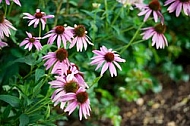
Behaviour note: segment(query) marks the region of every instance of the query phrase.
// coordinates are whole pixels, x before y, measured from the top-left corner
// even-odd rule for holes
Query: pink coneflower
[[[68,93],[61,97],[61,101],[65,102],[68,101],[69,101],[69,103],[65,109],[64,111],[67,112],[69,112],[69,115],[75,110],[78,105],[79,107],[79,117],[81,121],[82,119],[83,114],[86,120],[88,115],[89,117],[90,115],[90,110],[91,112],[90,104],[90,100],[89,100],[87,92],[86,93],[85,89],[81,88],[80,87],[76,93]]]
[[[86,34],[87,32],[84,26],[82,25],[77,25],[79,26],[75,25],[73,31],[74,35],[74,39],[73,39],[69,48],[72,48],[76,43],[77,47],[77,51],[81,51],[82,53],[83,45],[85,50],[87,49],[87,43],[91,45],[92,45],[94,44],[90,42],[89,39],[90,39]]]
[[[140,16],[145,15],[144,20],[144,22],[149,18],[152,13],[153,15],[153,19],[154,17],[155,22],[158,22],[158,18],[160,18],[162,24],[163,22],[164,24],[164,18],[161,12],[161,8],[160,4],[158,0],[152,0],[148,5],[144,4],[136,4],[136,7],[140,9],[142,11],[137,15]]]
[[[53,43],[57,37],[57,45],[59,49],[61,45],[61,40],[63,43],[65,49],[66,47],[66,45],[67,41],[71,42],[71,38],[73,37],[73,34],[71,29],[74,29],[68,26],[66,27],[60,25],[55,27],[44,36],[43,39],[45,38],[49,38],[47,43],[49,44],[53,44]]]
[[[36,13],[33,15],[32,15],[28,13],[23,13],[24,15],[23,19],[29,19],[29,23],[28,26],[32,26],[30,25],[34,24],[34,28],[36,28],[40,21],[42,24],[42,28],[44,31],[46,23],[46,19],[50,18],[54,18],[54,15],[46,15],[46,13],[45,12],[41,12],[40,9],[36,9]]]
[[[156,47],[157,49],[161,48],[162,49],[166,46],[168,46],[167,40],[164,35],[165,29],[166,31],[166,26],[161,24],[158,24],[154,27],[142,28],[144,29],[141,29],[145,31],[140,35],[143,35],[143,39],[146,40],[152,37],[152,45],[153,47],[156,43]]]
[[[48,83],[50,84],[52,88],[56,88],[56,89],[53,94],[51,98],[54,103],[54,107],[55,106],[59,103],[61,103],[60,108],[63,109],[66,103],[66,101],[64,102],[61,101],[61,97],[65,95],[66,93],[70,93],[71,92],[76,93],[76,92],[79,88],[81,86],[73,76],[74,75],[69,75],[64,79],[63,77],[57,76],[56,75],[56,80],[55,80]]]
[[[21,6],[20,1],[18,0],[13,0],[13,3],[14,1],[17,5]],[[9,5],[10,5],[10,0],[5,0],[6,4]],[[0,0],[0,4],[2,1],[3,0]]]
[[[5,42],[3,42],[0,38],[0,49],[1,49],[6,46],[7,46],[9,45]]]
[[[77,67],[74,63],[70,63],[70,66],[69,64],[66,74],[64,71],[65,67],[64,69],[61,65],[60,67],[55,73],[59,75],[60,76],[62,76],[64,78],[71,74],[74,76],[72,77],[75,77],[79,84],[80,83],[84,87],[88,88],[88,86],[84,80],[83,75],[83,73],[79,71],[78,66]]]
[[[43,60],[46,60],[46,63],[43,65],[46,66],[46,70],[47,70],[51,67],[53,66],[53,68],[51,72],[51,73],[55,73],[56,70],[60,68],[61,65],[64,69],[64,73],[66,73],[69,65],[69,61],[67,57],[68,57],[68,53],[67,50],[63,49],[65,48],[61,48],[59,49],[55,52],[50,52],[45,56],[43,56]]]
[[[166,1],[164,6],[166,6],[170,4],[171,4],[167,10],[170,12],[168,13],[171,13],[175,11],[176,11],[176,17],[178,17],[179,16],[182,9],[182,7],[185,14],[185,15],[189,15],[188,14],[190,10],[190,0],[168,0]]]
[[[16,31],[16,28],[12,26],[12,23],[5,19],[4,14],[1,10],[0,13],[0,39],[3,39],[5,34],[6,37],[10,37],[8,36],[11,35],[10,29],[12,29]]]
[[[42,49],[42,46],[40,42],[38,37],[33,37],[31,33],[26,32],[26,33],[28,37],[29,38],[25,38],[20,44],[20,46],[26,45],[24,49],[27,49],[28,47],[29,51],[32,49],[33,45],[35,46],[38,51]]]
[[[97,65],[96,70],[102,66],[103,65],[101,72],[101,76],[103,75],[105,71],[109,68],[109,70],[112,78],[114,74],[116,76],[117,76],[117,72],[115,66],[113,65],[116,65],[121,71],[121,68],[119,64],[116,62],[125,62],[125,60],[119,57],[119,54],[115,54],[115,51],[112,51],[112,49],[108,49],[104,46],[103,45],[100,49],[100,51],[98,50],[94,50],[93,53],[94,53],[98,56],[94,56],[93,58],[90,58],[94,60],[89,64],[93,65]]]

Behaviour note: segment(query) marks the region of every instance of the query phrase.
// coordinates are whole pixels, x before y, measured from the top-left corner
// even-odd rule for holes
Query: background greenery
[[[139,10],[135,8],[132,10],[113,0],[94,0],[90,1],[86,0],[42,0],[28,1],[20,0],[22,6],[20,7],[13,3],[11,6],[7,6],[7,13],[6,18],[12,22],[17,31],[12,33],[11,37],[7,39],[9,46],[0,50],[0,125],[6,126],[15,125],[23,126],[28,125],[56,125],[56,120],[68,120],[68,115],[60,110],[58,106],[54,107],[50,98],[53,91],[49,86],[48,82],[52,80],[53,76],[43,67],[44,62],[40,59],[50,51],[54,51],[56,48],[46,44],[46,40],[40,41],[44,45],[42,50],[37,53],[34,49],[30,52],[19,46],[20,42],[26,37],[25,31],[31,32],[37,36],[39,31],[38,28],[28,27],[27,20],[22,20],[23,14],[21,13],[27,12],[33,14],[38,7],[47,14],[54,14],[56,18],[47,20],[46,30],[42,31],[42,36],[54,26],[66,24],[70,26],[74,26],[74,24],[84,24],[93,43],[94,47],[88,46],[88,51],[76,52],[76,48],[69,49],[69,60],[77,64],[82,72],[84,72],[84,78],[90,87],[88,91],[91,103],[92,113],[88,120],[84,120],[84,125],[95,125],[94,122],[103,118],[110,118],[114,126],[119,126],[121,121],[120,110],[118,106],[120,100],[124,99],[129,102],[135,101],[140,97],[148,92],[156,93],[161,91],[164,87],[158,79],[159,74],[167,77],[176,82],[189,80],[189,75],[185,73],[186,67],[189,63],[190,51],[190,31],[189,33],[190,18],[182,14],[177,19],[174,13],[170,14],[166,11],[166,7],[162,6],[162,10],[167,28],[165,35],[167,38],[169,46],[158,50],[151,46],[151,40],[143,41],[141,35],[140,27],[147,27],[156,25],[152,19],[143,24],[143,17],[138,17]],[[122,58],[126,59],[126,63],[121,64],[123,70],[118,72],[118,76],[111,78],[109,72],[106,72],[102,78],[99,79],[100,71],[94,71],[95,66],[90,66],[90,59],[93,55],[92,50],[97,49],[104,44],[108,48],[112,48],[118,51]],[[78,111],[76,111],[71,115],[74,119],[78,119]],[[0,3],[0,9],[5,11],[5,3]],[[99,3],[100,7],[93,7],[93,3]],[[160,1],[163,5],[164,1]],[[150,2],[146,0],[145,3]],[[131,42],[130,46],[127,45]]]

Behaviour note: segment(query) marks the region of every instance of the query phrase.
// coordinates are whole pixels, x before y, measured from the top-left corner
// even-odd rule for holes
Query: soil
[[[178,84],[173,83],[168,87],[163,89],[163,91],[157,94],[148,94],[139,99],[135,102],[131,103],[125,102],[119,107],[121,107],[121,111],[122,121],[121,126],[190,126],[190,83],[186,83]]]

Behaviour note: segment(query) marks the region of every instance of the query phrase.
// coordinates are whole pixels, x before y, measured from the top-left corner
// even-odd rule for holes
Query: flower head
[[[164,22],[164,18],[162,14],[161,13],[161,8],[160,4],[158,0],[152,0],[148,5],[144,4],[136,4],[136,7],[140,9],[142,11],[137,15],[140,16],[145,15],[144,20],[144,22],[148,19],[151,14],[153,14],[153,15],[155,22],[158,22],[158,18],[160,18],[162,25]]]
[[[63,68],[64,72],[65,73],[66,73],[69,65],[69,61],[67,57],[68,57],[68,53],[67,50],[63,49],[65,48],[61,48],[59,49],[55,52],[49,52],[47,55],[43,56],[43,60],[46,60],[46,63],[44,65],[46,66],[46,70],[53,66],[53,68],[51,72],[51,73],[55,73],[56,70],[60,68],[61,65],[64,69]]]
[[[36,28],[40,21],[42,24],[42,28],[44,31],[46,23],[46,19],[50,18],[54,18],[54,15],[46,15],[46,13],[45,12],[41,12],[40,9],[36,9],[36,13],[33,15],[32,15],[28,13],[23,13],[24,16],[23,19],[29,19],[29,23],[28,26],[32,26],[30,25],[34,24],[34,28]]]
[[[103,65],[101,72],[101,76],[103,75],[105,71],[109,68],[109,70],[112,78],[114,74],[116,77],[117,75],[116,69],[114,65],[116,65],[121,71],[121,68],[119,64],[116,62],[125,62],[125,60],[119,57],[119,54],[115,54],[115,51],[112,51],[112,49],[108,49],[104,46],[103,45],[100,49],[100,51],[98,50],[94,50],[93,53],[96,53],[94,54],[98,55],[93,57],[91,63],[89,64],[93,65],[97,65],[96,70],[102,66]]]
[[[73,36],[72,29],[74,28],[67,26],[69,27],[65,27],[61,25],[55,27],[47,33],[43,38],[49,38],[47,43],[49,44],[53,44],[53,43],[57,37],[57,45],[59,49],[61,45],[61,41],[63,42],[64,48],[66,48],[66,44],[68,40],[69,42],[73,41],[71,39]]]
[[[12,29],[16,31],[16,28],[12,26],[12,23],[5,19],[4,14],[1,10],[0,13],[0,39],[3,39],[5,34],[6,37],[10,37],[8,36],[11,35],[10,29]]]
[[[154,27],[142,28],[144,29],[141,29],[145,31],[140,35],[143,35],[143,39],[146,40],[152,37],[152,45],[153,47],[156,43],[156,47],[157,49],[160,48],[162,49],[166,46],[168,46],[167,40],[165,36],[164,35],[165,29],[166,31],[166,26],[161,24],[158,24]]]
[[[79,90],[80,85],[75,78],[74,79],[72,75],[67,76],[65,79],[63,77],[57,76],[56,75],[56,80],[54,80],[48,83],[50,84],[52,88],[56,88],[56,89],[53,94],[51,98],[54,103],[55,107],[58,103],[61,103],[61,106],[59,106],[63,109],[66,103],[66,101],[62,102],[61,99],[61,97],[68,93],[74,92],[73,93],[77,92],[78,88]]]
[[[82,53],[83,45],[85,50],[87,49],[87,43],[91,45],[92,45],[94,44],[90,42],[89,39],[90,39],[86,34],[87,32],[84,26],[82,25],[75,25],[73,31],[74,35],[74,39],[73,39],[69,48],[72,48],[76,43],[77,47],[77,51],[81,51]]]
[[[18,0],[13,0],[13,3],[14,1],[17,5],[21,6],[20,1]],[[5,0],[6,4],[9,5],[10,5],[10,0]],[[0,0],[0,4],[2,1],[3,0]]]
[[[33,45],[35,46],[38,51],[42,49],[42,46],[40,42],[38,37],[33,37],[31,33],[26,32],[26,33],[28,37],[29,38],[25,38],[20,44],[20,46],[26,45],[24,49],[27,49],[28,47],[29,51],[31,50]]]
[[[0,39],[0,49],[6,46],[8,46],[8,44],[4,42]]]
[[[90,105],[90,101],[88,97],[88,95],[84,88],[79,88],[77,92],[75,93],[68,93],[61,97],[61,101],[66,102],[67,100],[69,104],[67,106],[64,111],[67,112],[69,112],[69,115],[75,110],[78,105],[79,107],[79,117],[81,121],[82,119],[83,114],[84,116],[87,120],[87,116],[90,116],[90,112],[91,110]]]
[[[83,75],[83,73],[79,71],[78,65],[77,67],[74,63],[70,63],[66,72],[65,71],[64,69],[66,69],[62,66],[61,66],[54,72],[60,76],[63,76],[61,77],[65,78],[70,75],[71,75],[77,80],[80,85],[83,85],[84,88],[88,88],[88,86],[84,80]]]
[[[178,17],[179,16],[182,9],[183,9],[185,15],[190,15],[190,0],[168,0],[166,1],[164,6],[166,6],[170,4],[171,4],[167,10],[170,12],[168,13],[171,13],[175,11],[176,11],[176,17]]]

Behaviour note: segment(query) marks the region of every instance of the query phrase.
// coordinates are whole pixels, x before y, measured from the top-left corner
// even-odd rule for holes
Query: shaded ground
[[[120,107],[121,107],[122,122],[121,126],[190,126],[190,83],[186,83],[178,84],[172,83],[174,84],[169,84],[169,87],[164,88],[163,91],[157,94],[148,94],[144,96],[135,102],[131,103],[123,102]]]

